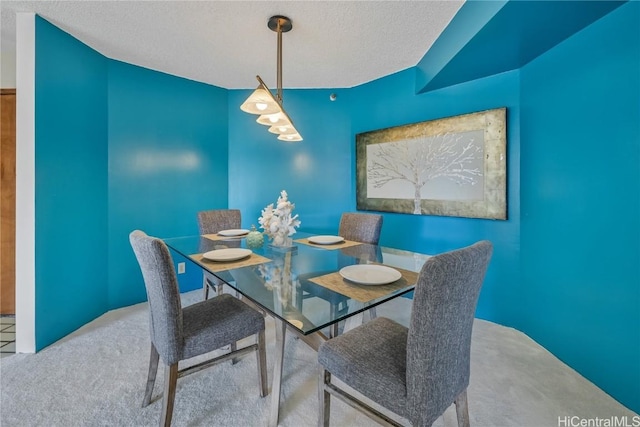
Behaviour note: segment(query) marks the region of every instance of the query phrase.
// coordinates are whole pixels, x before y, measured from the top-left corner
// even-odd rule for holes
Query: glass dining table
[[[364,312],[390,300],[411,292],[415,286],[419,272],[429,255],[346,240],[337,241],[329,236],[319,236],[298,231],[293,237],[293,244],[288,247],[274,247],[265,242],[262,246],[249,248],[244,236],[231,237],[214,234],[169,238],[162,239],[169,248],[208,272],[233,289],[248,303],[275,319],[275,357],[271,393],[270,427],[278,425],[286,330],[316,350],[322,342],[338,334],[342,320],[349,325],[361,323]]]

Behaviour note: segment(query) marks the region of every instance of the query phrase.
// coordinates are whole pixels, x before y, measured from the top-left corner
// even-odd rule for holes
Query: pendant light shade
[[[245,112],[253,114],[264,114],[268,115],[278,113],[281,109],[279,104],[267,89],[260,87],[258,87],[240,107]]]
[[[264,125],[271,126],[278,126],[291,125],[290,121],[287,116],[286,116],[281,112],[276,112],[278,113],[270,114],[266,113],[258,117],[257,123]]]
[[[302,138],[300,134],[296,132],[295,134],[285,135],[279,135],[278,138],[280,140],[291,142],[295,142],[302,141]]]
[[[296,134],[297,132],[295,128],[291,125],[283,125],[279,126],[273,126],[268,129],[269,132],[280,135],[285,135]]]
[[[270,18],[268,22],[268,28],[277,33],[278,40],[277,49],[277,92],[275,97],[259,76],[256,77],[259,83],[258,87],[244,102],[240,107],[242,111],[252,114],[260,115],[256,122],[269,127],[269,132],[279,135],[278,139],[291,142],[298,141],[302,141],[302,137],[296,129],[292,121],[283,108],[282,87],[282,33],[292,30],[292,23],[290,19],[284,16],[277,15]]]

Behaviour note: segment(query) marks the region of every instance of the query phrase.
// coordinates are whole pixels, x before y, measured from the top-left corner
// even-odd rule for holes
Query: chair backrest
[[[376,214],[354,213],[343,213],[341,217],[339,228],[339,235],[348,240],[377,245],[379,241],[383,219],[382,215]]]
[[[237,229],[241,227],[241,212],[237,209],[221,209],[217,210],[198,211],[198,219],[199,231],[201,235],[208,234],[215,234],[222,230],[231,229]]]
[[[431,425],[469,384],[471,335],[477,302],[487,268],[493,252],[493,247],[490,241],[480,241],[468,247],[438,255],[427,260],[420,273],[414,295],[407,345],[407,396],[413,425]]]
[[[183,318],[178,284],[171,255],[165,243],[161,240],[147,235],[143,231],[135,230],[129,236],[130,243],[138,261],[143,276],[149,304],[151,340],[163,361],[168,365],[181,361],[183,345]]]

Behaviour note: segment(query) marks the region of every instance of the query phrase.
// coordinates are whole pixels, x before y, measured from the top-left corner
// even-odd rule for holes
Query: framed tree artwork
[[[363,210],[385,211],[421,215],[432,215],[497,219],[507,219],[506,193],[506,108],[495,109],[357,134],[356,139],[356,177],[357,209]]]

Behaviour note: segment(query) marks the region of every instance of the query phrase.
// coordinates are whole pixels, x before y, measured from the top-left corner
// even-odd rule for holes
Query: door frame
[[[1,215],[0,238],[2,248],[0,252],[0,315],[15,315],[16,310],[15,297],[15,244],[16,222],[16,88],[13,89],[0,89],[2,126],[1,131],[0,159],[1,163],[0,207]]]

